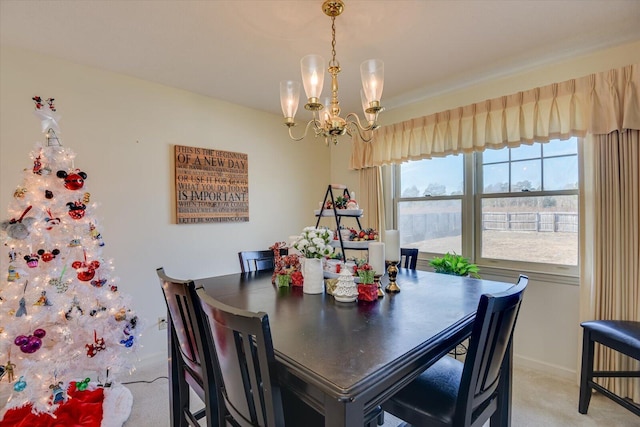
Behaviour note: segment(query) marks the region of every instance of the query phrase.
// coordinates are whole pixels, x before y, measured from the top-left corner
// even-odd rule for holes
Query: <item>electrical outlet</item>
[[[159,317],[158,320],[158,330],[163,330],[167,328],[167,321],[166,317]]]

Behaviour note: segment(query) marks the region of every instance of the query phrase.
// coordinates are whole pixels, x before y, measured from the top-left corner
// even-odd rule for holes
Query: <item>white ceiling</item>
[[[0,0],[0,43],[48,54],[78,63],[113,71],[281,115],[278,82],[289,79],[300,80],[299,59],[306,54],[317,53],[330,60],[331,21],[321,10],[322,0],[208,0],[195,1],[137,0],[62,0],[54,1]],[[385,82],[382,105],[392,108],[455,88],[612,46],[640,40],[640,0],[345,0],[345,12],[336,19],[337,39],[336,51],[341,67],[339,96],[343,112],[360,111],[359,90],[359,65],[364,59],[379,58],[385,61]],[[324,95],[328,93],[329,83],[326,75]]]

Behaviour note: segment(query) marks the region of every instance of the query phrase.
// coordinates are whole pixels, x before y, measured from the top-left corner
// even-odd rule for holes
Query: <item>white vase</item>
[[[322,259],[318,258],[303,258],[303,271],[302,271],[304,280],[303,285],[303,292],[309,294],[319,294],[324,292],[324,277],[322,265]]]

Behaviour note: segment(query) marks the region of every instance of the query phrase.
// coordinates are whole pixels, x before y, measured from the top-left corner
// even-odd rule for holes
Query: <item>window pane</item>
[[[554,196],[495,198],[482,199],[481,237],[481,256],[485,258],[568,265],[577,265],[578,255],[578,195]]]
[[[529,159],[540,158],[541,154],[540,143],[535,143],[531,145],[521,145],[515,148],[511,148],[511,160],[516,160]]]
[[[547,143],[543,144],[542,143],[543,155],[545,157],[572,154],[577,154],[577,138],[575,137],[570,139],[561,141],[562,140],[553,140]]]
[[[501,149],[487,149],[482,152],[482,157],[483,163],[504,162],[509,161],[509,149],[505,147]]]
[[[483,165],[483,193],[496,193],[509,192],[509,163],[498,163],[500,164]]]
[[[540,160],[531,160],[525,161],[512,162],[511,167],[511,192],[519,192],[526,189],[532,191],[537,190],[541,190],[541,169]]]
[[[461,200],[454,200],[412,201],[398,203],[398,228],[400,232],[402,247],[416,247],[422,252],[446,253],[448,251],[454,251],[462,254],[461,225]]]
[[[402,164],[401,171],[401,197],[421,197],[427,195],[436,196],[462,194],[464,177],[463,168],[463,155],[451,156],[407,162]]]
[[[543,160],[544,178],[544,190],[549,191],[573,189],[578,189],[578,161],[577,156],[569,156],[567,157],[562,157],[546,159]]]

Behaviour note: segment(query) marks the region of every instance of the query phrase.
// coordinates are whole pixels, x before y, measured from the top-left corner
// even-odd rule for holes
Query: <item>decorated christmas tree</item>
[[[138,345],[139,322],[128,298],[118,291],[118,278],[114,276],[113,261],[103,258],[104,239],[101,224],[97,217],[98,206],[93,195],[87,190],[92,175],[76,165],[74,152],[62,145],[57,135],[60,131],[54,101],[33,97],[47,140],[36,144],[19,185],[13,193],[6,220],[1,222],[0,240],[2,253],[0,283],[0,396],[8,396],[5,409],[27,406],[35,413],[54,413],[67,403],[70,393],[90,392],[101,387],[110,387],[119,374],[130,371],[134,353]]]

